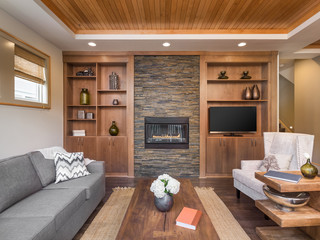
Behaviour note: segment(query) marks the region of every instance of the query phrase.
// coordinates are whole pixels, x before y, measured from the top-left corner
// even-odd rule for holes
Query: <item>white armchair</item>
[[[293,133],[265,132],[264,135],[264,147],[265,155],[273,154],[292,155],[292,158],[288,168],[288,170],[299,170],[302,165],[306,162],[304,155],[304,153],[308,153],[312,157],[314,139],[313,135]],[[245,194],[254,200],[258,200],[267,199],[262,189],[263,183],[255,178],[255,172],[260,171],[259,169],[262,163],[262,160],[241,160],[241,169],[233,169],[234,186],[237,190],[237,197],[240,198],[240,192]]]

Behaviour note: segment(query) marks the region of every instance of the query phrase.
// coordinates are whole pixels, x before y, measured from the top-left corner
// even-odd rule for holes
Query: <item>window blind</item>
[[[14,67],[15,75],[21,78],[44,85],[46,80],[45,67],[45,59],[42,58],[22,48],[17,45],[15,45]]]

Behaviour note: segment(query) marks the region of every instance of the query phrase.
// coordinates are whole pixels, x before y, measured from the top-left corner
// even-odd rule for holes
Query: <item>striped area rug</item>
[[[102,208],[92,222],[81,238],[81,240],[113,240],[115,239],[120,228],[121,223],[124,217],[134,191],[134,188],[116,188]],[[251,240],[216,193],[214,192],[212,188],[204,188],[194,187],[199,197],[219,236],[223,240],[232,240],[236,239],[247,240]]]

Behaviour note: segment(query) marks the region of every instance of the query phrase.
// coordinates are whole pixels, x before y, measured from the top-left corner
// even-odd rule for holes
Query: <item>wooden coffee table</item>
[[[166,213],[158,211],[154,204],[154,194],[149,190],[153,179],[145,179],[139,181],[136,187],[122,224],[116,239],[120,240],[131,239],[181,239],[185,240],[190,239],[219,239],[219,238],[195,190],[190,181],[186,179],[179,179],[181,184],[179,193],[174,196],[174,204],[171,210]],[[196,230],[188,229],[176,226],[176,219],[184,206],[200,210],[203,213]]]

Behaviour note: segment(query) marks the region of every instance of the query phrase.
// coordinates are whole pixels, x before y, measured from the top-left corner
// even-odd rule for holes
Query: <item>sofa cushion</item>
[[[55,181],[55,177],[56,173],[54,161],[53,159],[46,159],[41,152],[37,151],[36,152],[32,152],[28,154],[35,169],[38,175],[42,185],[44,187],[51,183]]]
[[[41,217],[53,217],[55,222],[55,227],[57,231],[61,226],[65,224],[72,214],[78,210],[85,201],[86,197],[85,189],[76,188],[72,189],[68,189],[59,189],[41,190],[22,200],[6,210],[1,214],[1,217],[12,218],[18,218]]]
[[[92,173],[84,178],[80,178],[74,179],[56,184],[52,184],[48,185],[45,189],[58,189],[62,188],[63,189],[74,188],[85,189],[86,191],[86,199],[88,199],[98,191],[100,191],[101,186],[105,180],[105,178],[103,174],[97,173]]]
[[[255,178],[255,171],[247,170],[233,169],[233,178],[240,182],[249,188],[253,189],[254,191],[258,192],[263,195],[264,195],[262,188],[264,184],[264,183],[260,181]]]
[[[17,156],[0,160],[0,212],[1,212],[15,203],[24,198],[42,189],[42,186],[39,178],[30,160],[28,155],[20,155],[22,156]]]
[[[73,153],[56,153],[55,159],[54,160],[56,168],[56,179],[55,183],[59,183],[59,182],[77,178],[89,175],[90,174],[87,169],[84,163],[84,161],[83,152],[77,152]]]
[[[46,240],[53,239],[56,233],[54,219],[51,217],[41,217],[19,218],[4,218],[0,217],[0,236],[1,240]]]

